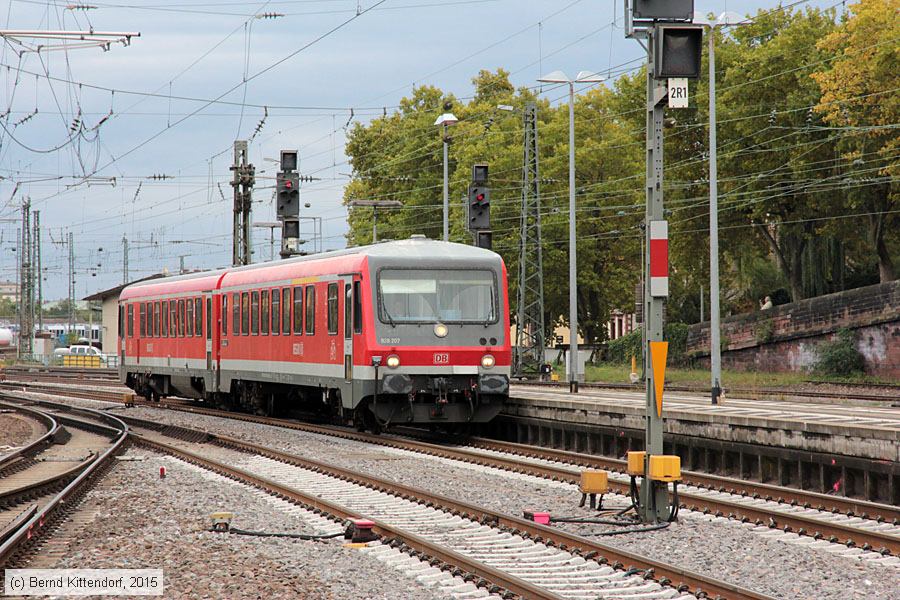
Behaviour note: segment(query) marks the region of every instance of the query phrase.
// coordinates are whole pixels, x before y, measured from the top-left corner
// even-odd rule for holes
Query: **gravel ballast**
[[[209,532],[211,512],[228,511],[235,513],[233,526],[246,530],[319,534],[336,525],[286,502],[181,461],[138,448],[129,450],[124,459],[85,497],[78,514],[94,515],[83,528],[71,535],[65,555],[52,566],[58,568],[163,568],[166,598],[291,599],[299,598],[336,600],[354,598],[418,600],[444,600],[450,597],[419,583],[357,549],[345,547],[343,538],[319,541],[243,536]],[[166,478],[159,479],[159,466],[167,467]]]
[[[803,599],[835,599],[860,598],[886,600],[900,598],[900,569],[888,565],[833,555],[827,547],[809,548],[792,543],[790,539],[773,539],[771,531],[754,531],[753,527],[682,510],[681,521],[662,531],[600,538],[603,543],[675,564],[696,572],[709,574],[778,598]],[[543,509],[557,515],[588,515],[590,511],[576,507],[581,497],[575,486],[407,452],[348,440],[239,421],[138,407],[124,413],[154,421],[204,429],[350,468],[519,516],[524,509]],[[586,533],[610,528],[598,525],[584,526],[564,525],[566,529]],[[621,497],[610,496],[606,504],[623,506]]]

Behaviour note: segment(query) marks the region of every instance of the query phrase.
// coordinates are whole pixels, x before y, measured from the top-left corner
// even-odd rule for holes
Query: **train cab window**
[[[203,304],[201,298],[195,298],[194,303],[194,335],[201,338],[203,334]]]
[[[222,330],[222,336],[227,335],[228,329],[228,315],[229,317],[228,308],[228,297],[226,293],[221,296],[221,310],[220,314]]]
[[[239,335],[240,333],[241,318],[240,305],[240,295],[236,293],[232,295],[232,311],[233,315],[232,330],[232,335]]]
[[[302,311],[303,301],[303,287],[295,287],[293,290],[293,302],[294,306],[293,313],[293,332],[296,336],[303,333],[302,325],[303,309]]]
[[[251,322],[251,335],[258,335],[259,331],[259,292],[254,290],[251,294],[251,310],[250,314]]]
[[[352,299],[352,287],[350,283],[345,284],[344,305],[344,335],[345,339],[351,339],[352,335],[352,310],[353,306]]]
[[[161,333],[161,308],[159,302],[154,302],[154,337],[159,337]]]
[[[128,304],[127,309],[127,336],[130,338],[134,337],[134,308],[133,304]]]
[[[263,335],[268,335],[269,331],[269,322],[270,318],[269,307],[269,290],[264,290],[260,292],[260,333]]]
[[[339,306],[339,288],[338,283],[329,283],[327,290],[327,327],[329,336],[338,334]]]
[[[186,299],[186,317],[185,321],[186,325],[185,329],[186,329],[185,333],[187,337],[193,337],[194,321],[194,305],[192,299]]]
[[[241,295],[241,335],[249,335],[250,325],[250,296],[248,292],[243,292]]]
[[[315,293],[315,285],[306,286],[305,294],[306,292],[306,335],[314,335],[315,331],[315,302],[316,298]]]
[[[181,299],[177,301],[177,310],[178,328],[177,333],[179,337],[185,337],[186,312],[185,301]]]
[[[360,292],[360,281],[353,281],[353,327],[356,334],[362,334],[362,304]]]
[[[170,322],[169,331],[170,337],[177,337],[178,333],[178,316],[177,301],[173,299],[169,301],[169,308]]]
[[[280,301],[280,289],[273,289],[271,292],[271,331],[272,335],[279,335],[280,331],[281,316]]]
[[[291,300],[290,296],[291,292],[290,288],[283,288],[281,300],[282,308],[282,330],[286,336],[291,332]]]
[[[146,303],[139,303],[139,327],[140,337],[146,337]]]

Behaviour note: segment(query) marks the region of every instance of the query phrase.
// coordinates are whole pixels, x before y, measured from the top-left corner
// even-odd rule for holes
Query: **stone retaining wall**
[[[801,371],[810,369],[817,361],[817,346],[833,338],[840,329],[847,328],[854,332],[857,347],[865,358],[867,373],[884,377],[900,377],[900,280],[836,293],[778,306],[768,310],[733,316],[722,320],[722,357],[724,367],[740,370]],[[687,353],[699,362],[709,364],[709,322],[692,325],[688,333]]]

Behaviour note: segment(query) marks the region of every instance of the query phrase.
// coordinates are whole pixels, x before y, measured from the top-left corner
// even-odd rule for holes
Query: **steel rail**
[[[92,414],[96,420],[107,423],[110,433],[115,432],[115,437],[109,447],[84,469],[57,494],[41,507],[28,519],[21,522],[15,531],[9,531],[7,536],[0,545],[0,566],[4,566],[34,538],[48,532],[48,525],[57,518],[62,516],[63,512],[101,469],[109,463],[114,455],[123,447],[127,439],[128,427],[125,422],[114,416],[88,409],[79,409],[84,414]],[[95,427],[103,427],[97,424],[91,424]],[[60,407],[67,406],[60,403]]]
[[[840,496],[835,496],[802,490],[689,471],[682,471],[683,484],[806,507],[892,523],[900,523],[900,507]],[[158,403],[139,403],[143,405],[263,424],[416,451],[421,451],[469,462],[474,458],[485,460],[482,455],[444,444],[433,443],[407,437],[395,437],[357,432],[347,428],[298,422],[292,420],[246,414],[194,406],[188,403],[164,400]],[[626,461],[618,459],[475,437],[458,440],[462,444],[519,455],[524,457],[558,461],[586,468],[595,468],[625,473]],[[699,510],[719,511],[717,507],[701,503],[710,501],[679,491],[680,498],[698,501]],[[527,464],[498,460],[498,465],[515,471]],[[417,436],[430,435],[426,432],[407,428],[402,430],[404,434]],[[552,478],[562,475],[551,470],[541,476]]]
[[[136,443],[216,472],[227,477],[245,482],[276,496],[294,501],[310,508],[319,510],[344,520],[366,518],[375,523],[373,531],[386,540],[395,539],[420,552],[471,573],[507,590],[522,598],[541,600],[562,600],[560,596],[523,580],[420,537],[357,512],[348,509],[338,504],[294,488],[282,485],[270,479],[222,463],[164,442],[143,436],[133,431],[131,435]]]
[[[762,399],[766,397],[790,397],[838,399],[870,401],[882,403],[896,401],[895,397],[883,395],[854,392],[847,393],[814,391],[810,390],[794,390],[774,388],[752,388],[728,387],[729,395],[737,399]],[[620,384],[614,383],[587,382],[578,384],[580,388],[589,389],[642,392],[644,388],[625,383]],[[564,391],[568,392],[568,382],[513,381],[511,386],[559,388]],[[671,392],[700,393],[708,390],[689,386],[666,384],[666,390]],[[510,396],[515,396],[512,390]]]
[[[50,415],[21,405],[2,402],[0,406],[18,412],[25,414],[42,422],[45,426],[47,431],[37,438],[31,441],[26,445],[15,450],[0,457],[0,470],[5,468],[16,462],[21,458],[37,452],[45,445],[51,442],[57,434],[59,430],[59,423]]]
[[[769,500],[832,512],[840,512],[851,516],[900,523],[900,507],[857,499],[762,483],[691,471],[682,471],[683,483],[697,487]],[[465,439],[464,443],[471,446],[534,458],[552,460],[589,468],[599,468],[624,473],[628,462],[624,460],[569,451],[474,437]]]
[[[572,483],[578,483],[580,472],[562,468],[518,461],[512,458],[492,457],[458,448],[411,439],[372,435],[334,426],[317,425],[191,406],[185,402],[165,401],[147,404],[192,413],[223,417],[293,429],[414,451]],[[786,513],[726,500],[711,498],[680,491],[681,505],[690,509],[754,522],[840,543],[900,555],[900,540],[893,536],[802,515]],[[888,522],[900,522],[900,509],[887,505],[740,480],[684,471],[684,483],[718,490],[724,487],[728,492],[774,500],[778,498],[787,503],[817,508]],[[561,461],[590,468],[599,468],[623,472],[626,461],[510,443],[474,438],[463,442],[479,447],[544,459]],[[627,495],[631,490],[627,483],[610,480],[609,488]]]
[[[696,594],[704,592],[711,597],[717,596],[737,600],[760,600],[770,598],[763,594],[664,562],[654,560],[561,530],[450,498],[392,481],[361,473],[321,461],[317,461],[253,443],[203,431],[196,431],[210,442],[338,478],[406,499],[417,501],[503,530],[570,551],[576,551],[586,558],[620,567],[635,568],[650,573],[657,582]],[[165,425],[131,417],[121,417],[133,426],[158,431],[165,429]],[[187,433],[194,430],[178,428]],[[138,438],[142,443],[150,438]]]

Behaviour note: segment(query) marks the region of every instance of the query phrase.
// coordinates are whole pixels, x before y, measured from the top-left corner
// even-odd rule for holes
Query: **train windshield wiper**
[[[396,328],[396,325],[386,306],[383,305],[382,308],[384,316],[386,316],[392,328]]]
[[[486,328],[488,327],[493,319],[494,303],[494,291],[493,287],[490,287],[490,308],[485,320],[483,323],[483,327]]]

